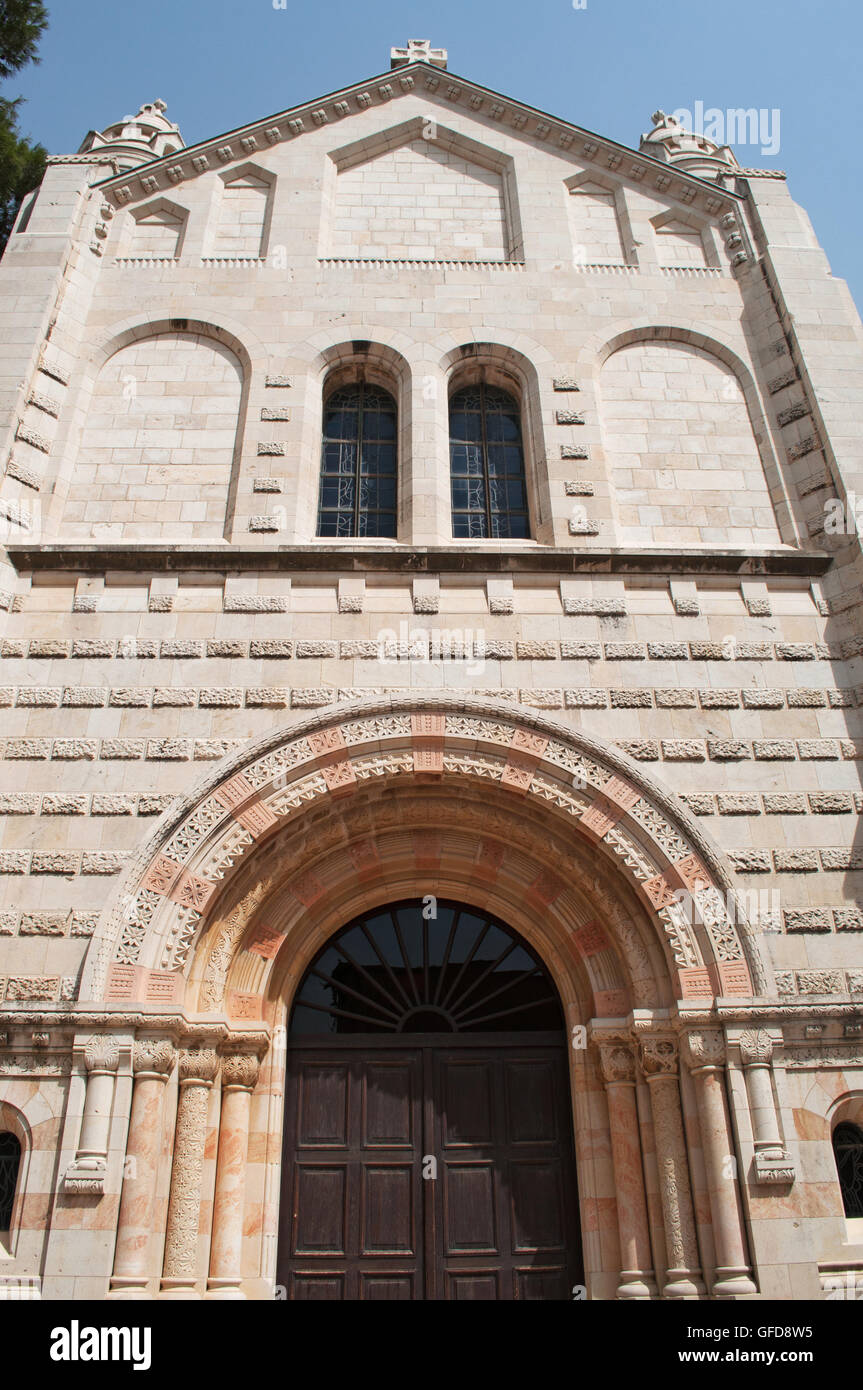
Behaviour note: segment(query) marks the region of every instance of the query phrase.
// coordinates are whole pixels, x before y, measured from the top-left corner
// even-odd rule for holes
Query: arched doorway
[[[295,997],[290,1021],[278,1278],[289,1298],[341,1300],[557,1300],[570,1298],[582,1275],[564,1019],[555,985],[533,950],[499,919],[459,902],[427,898],[388,905],[357,917],[327,942],[309,966]]]

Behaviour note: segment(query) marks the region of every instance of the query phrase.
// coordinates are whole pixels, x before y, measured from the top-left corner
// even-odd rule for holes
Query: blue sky
[[[863,304],[863,270],[858,229],[861,219],[859,94],[863,53],[863,3],[859,0],[589,0],[582,9],[569,0],[438,0],[425,4],[404,0],[287,0],[285,9],[263,0],[47,0],[52,26],[41,45],[42,63],[4,84],[3,96],[23,95],[22,126],[55,153],[73,151],[90,128],[99,128],[159,96],[190,144],[388,69],[390,48],[416,36],[448,48],[452,71],[626,144],[635,146],[654,109],[760,107],[779,111],[780,150],[772,157],[745,145],[736,151],[743,165],[785,168],[794,197],[807,209],[836,274],[848,280],[859,306]]]

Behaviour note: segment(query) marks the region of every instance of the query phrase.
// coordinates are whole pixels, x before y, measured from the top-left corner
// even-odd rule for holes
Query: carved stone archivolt
[[[612,892],[612,869],[600,874],[587,846],[569,845],[559,829],[542,827],[519,816],[517,809],[469,787],[456,799],[445,786],[431,787],[424,797],[408,782],[404,794],[376,806],[359,794],[312,827],[307,837],[279,841],[280,882],[252,916],[235,953],[223,995],[230,1009],[238,991],[251,997],[282,992],[283,984],[275,979],[276,961],[305,959],[309,917],[307,902],[325,912],[325,901],[355,892],[358,874],[367,894],[404,896],[433,863],[438,894],[471,897],[471,890],[481,886],[484,902],[497,893],[497,908],[532,938],[558,975],[572,974],[574,963],[590,994],[583,1006],[588,1013],[609,1016],[627,1012],[631,1002],[643,1008],[664,1002],[659,983],[667,969],[641,905],[628,899],[625,885],[618,882],[616,897]],[[242,904],[256,872],[267,873],[270,864],[252,862],[240,871],[234,891]],[[594,930],[584,951],[582,929],[599,920],[605,925],[601,938]],[[528,911],[526,922],[520,919],[526,892],[529,904],[543,902],[544,912]],[[209,960],[204,957],[205,1000],[213,998]],[[228,906],[217,922],[230,922],[236,910]],[[313,877],[302,870],[317,851]]]
[[[404,696],[397,711],[390,702],[371,701],[316,717],[295,733],[271,735],[250,753],[244,750],[139,853],[94,937],[84,976],[84,998],[134,998],[169,988],[160,977],[181,967],[207,917],[208,905],[251,853],[320,803],[334,806],[372,782],[414,783],[419,775],[467,788],[474,780],[493,785],[533,817],[546,816],[574,841],[591,843],[622,872],[651,916],[664,915],[663,929],[681,972],[682,991],[750,994],[764,987],[764,971],[752,942],[723,912],[732,877],[695,822],[659,788],[647,787],[641,767],[542,716],[489,700]],[[217,955],[205,985],[206,1007],[217,1007],[224,975]],[[437,719],[441,764],[427,762],[429,740],[422,719]],[[691,890],[695,910],[688,915],[672,913],[663,898]],[[704,889],[714,890],[702,916],[697,898]],[[732,963],[736,970],[720,979],[715,970]]]
[[[212,944],[206,963],[200,997],[201,1008],[206,1011],[218,1009],[224,1001],[225,985],[235,950],[252,916],[264,898],[266,885],[259,882],[231,912],[227,920],[217,923],[211,932]]]

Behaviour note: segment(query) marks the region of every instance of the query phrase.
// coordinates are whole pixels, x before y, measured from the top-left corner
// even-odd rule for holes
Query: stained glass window
[[[480,383],[456,392],[450,400],[450,459],[453,538],[474,539],[497,538],[502,539],[529,538],[530,533],[519,403],[514,397],[499,388]]]
[[[322,456],[318,527],[319,537],[396,537],[397,408],[394,399],[380,388],[363,382],[334,391],[327,400],[324,407]]]
[[[833,1146],[846,1217],[851,1218],[863,1218],[863,1131],[857,1125],[845,1122],[838,1125],[833,1133]]]

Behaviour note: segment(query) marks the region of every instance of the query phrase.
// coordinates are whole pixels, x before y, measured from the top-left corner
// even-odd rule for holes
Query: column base
[[[667,1272],[667,1281],[662,1292],[662,1299],[691,1300],[703,1298],[706,1293],[706,1289],[697,1272],[684,1269],[672,1269]]]
[[[728,1301],[750,1296],[757,1295],[757,1288],[750,1275],[748,1267],[717,1267],[716,1272],[716,1278],[711,1293],[711,1298]]]
[[[208,1286],[205,1296],[207,1300],[232,1301],[246,1301],[247,1296],[243,1291],[238,1280],[212,1278],[208,1280]]]
[[[622,1271],[620,1277],[621,1281],[614,1297],[619,1301],[649,1300],[656,1297],[657,1291],[655,1284],[651,1276],[639,1271]]]
[[[149,1280],[143,1277],[127,1276],[112,1276],[107,1296],[107,1300],[150,1300],[153,1296],[149,1291]]]
[[[202,1296],[196,1286],[196,1281],[192,1279],[166,1278],[161,1281],[160,1298],[170,1300],[200,1300]]]

